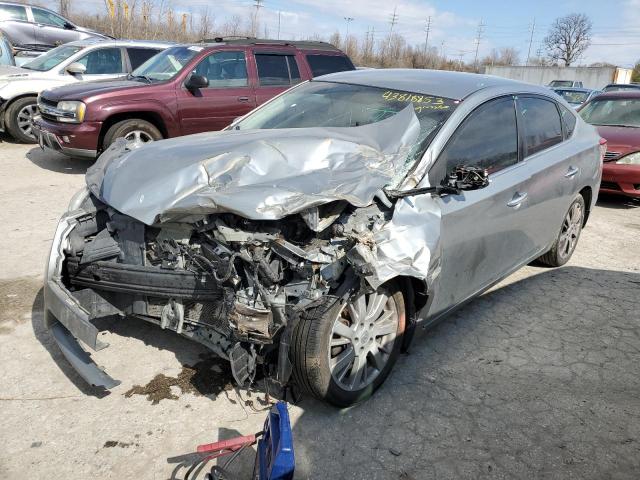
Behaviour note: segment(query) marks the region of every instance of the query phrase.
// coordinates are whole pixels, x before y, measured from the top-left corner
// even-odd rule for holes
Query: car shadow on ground
[[[614,209],[631,209],[640,208],[640,198],[633,198],[620,195],[608,194],[604,193],[600,193],[598,196],[597,206],[600,207]]]
[[[43,149],[37,146],[27,151],[26,158],[38,167],[58,173],[73,174],[85,174],[88,167],[92,165],[96,160],[84,158],[75,158],[66,156],[49,149]]]

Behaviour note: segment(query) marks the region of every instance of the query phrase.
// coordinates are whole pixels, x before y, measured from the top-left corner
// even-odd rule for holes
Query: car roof
[[[96,45],[105,46],[118,46],[125,47],[129,46],[167,48],[174,45],[176,43],[159,41],[116,39],[118,40],[95,38],[87,38],[89,39],[80,40],[66,43],[62,45],[69,45],[83,47],[87,47]]]
[[[597,90],[593,89],[580,87],[551,87],[556,91],[571,91],[589,93]]]
[[[338,53],[342,53],[340,49],[329,43],[321,41],[304,41],[285,40],[263,39],[251,37],[217,37],[209,39],[203,39],[194,44],[188,44],[192,46],[204,46],[208,47],[229,45],[234,46],[275,46],[294,47],[298,49],[309,50],[322,50],[333,51]]]
[[[329,81],[405,91],[438,96],[456,100],[461,100],[475,92],[489,87],[511,87],[519,91],[543,92],[542,87],[496,76],[450,71],[419,69],[371,69],[339,72],[317,77],[313,81]]]
[[[618,91],[604,92],[596,96],[597,100],[616,99],[616,98],[621,99],[629,98],[630,99],[636,99],[640,98],[640,89],[630,89],[628,90]]]

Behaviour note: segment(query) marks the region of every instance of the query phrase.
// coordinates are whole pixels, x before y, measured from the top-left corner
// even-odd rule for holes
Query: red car
[[[208,43],[181,45],[170,47],[147,61],[126,77],[116,80],[79,83],[45,91],[37,98],[41,117],[34,122],[34,131],[40,145],[71,156],[96,157],[117,138],[124,137],[130,144],[141,144],[160,139],[222,129],[257,106],[298,83],[320,75],[355,69],[350,59],[340,50],[325,42],[299,42],[251,39],[216,39]]]
[[[628,90],[601,94],[589,101],[579,112],[585,121],[596,126],[600,135],[607,140],[607,149],[604,159],[602,181],[599,191],[633,197],[640,198],[640,90]]]

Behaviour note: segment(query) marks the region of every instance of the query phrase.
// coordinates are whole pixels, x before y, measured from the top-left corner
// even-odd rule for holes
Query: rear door
[[[182,85],[177,93],[179,114],[183,134],[188,134],[220,130],[229,125],[234,119],[247,113],[256,106],[256,99],[254,89],[250,84],[247,69],[246,53],[243,49],[214,52],[202,59],[197,65],[192,74],[204,76],[209,81],[209,87],[191,91]]]
[[[0,5],[0,29],[4,31],[8,39],[14,47],[30,46],[36,44],[35,35],[35,29],[34,24],[29,22],[26,7],[17,5]]]
[[[300,68],[295,50],[292,49],[282,50],[255,49],[253,52],[256,70],[256,92],[257,106],[265,102],[301,81]]]
[[[35,25],[36,41],[38,45],[47,46],[56,46],[76,40],[80,37],[74,28],[65,28],[69,24],[67,20],[49,11],[35,7],[31,7],[32,16]]]
[[[576,119],[573,113],[549,98],[534,96],[518,96],[516,102],[521,128],[524,161],[530,176],[528,188],[529,202],[527,215],[528,219],[526,231],[531,250],[527,253],[531,256],[546,250],[557,237],[562,222],[577,189],[580,176],[580,158],[573,142],[563,140],[570,137],[575,127]],[[565,113],[561,119],[561,110]]]
[[[105,47],[101,48],[95,48],[79,58],[76,62],[86,66],[86,72],[77,78],[83,81],[118,78],[126,74],[126,63],[122,48],[118,47]]]
[[[519,143],[514,99],[509,96],[488,101],[474,110],[460,125],[443,150],[429,174],[430,184],[439,184],[454,167],[461,165],[482,167],[489,171],[490,184],[485,188],[473,191],[465,191],[458,195],[446,195],[441,198],[441,268],[434,292],[434,297],[429,316],[436,316],[447,311],[503,277],[525,261],[525,254],[529,249],[527,237],[524,231],[528,203],[526,190],[528,175],[525,165],[520,162]]]

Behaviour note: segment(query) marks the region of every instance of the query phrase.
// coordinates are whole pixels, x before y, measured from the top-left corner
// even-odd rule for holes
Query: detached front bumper
[[[603,171],[600,191],[610,193],[640,198],[640,165],[621,165],[614,162],[609,162],[603,164]]]
[[[64,257],[64,249],[69,234],[75,225],[77,215],[72,212],[62,217],[56,230],[45,274],[44,295],[44,306],[45,324],[51,331],[62,352],[66,358],[83,379],[93,386],[110,389],[120,384],[99,368],[92,360],[90,356],[79,344],[78,339],[95,351],[109,346],[97,339],[99,331],[90,321],[89,313],[75,296],[65,288],[61,281],[62,264]]]
[[[37,117],[33,123],[33,130],[38,142],[43,149],[48,148],[72,157],[93,158],[97,157],[98,140],[102,126],[102,122],[85,122],[78,124],[64,124],[53,122],[42,117]]]

